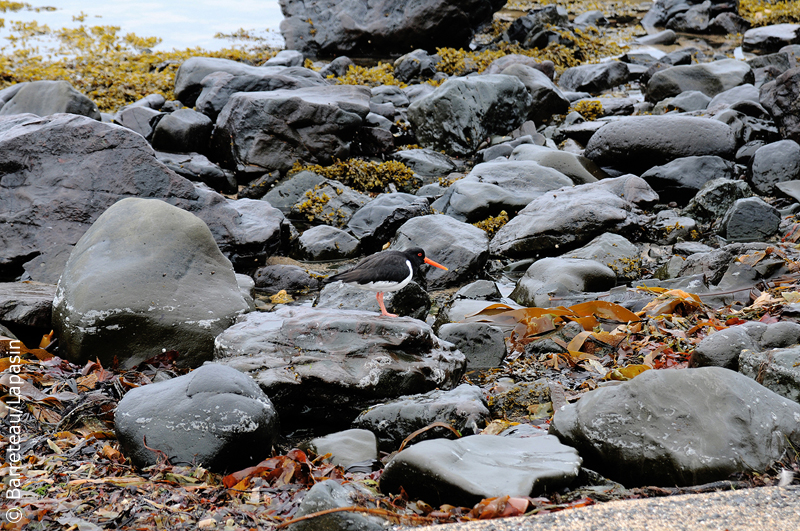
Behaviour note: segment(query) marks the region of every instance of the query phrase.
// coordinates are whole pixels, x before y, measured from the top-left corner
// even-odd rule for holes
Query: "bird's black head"
[[[414,265],[415,269],[419,267],[425,260],[425,251],[421,248],[415,247],[402,251],[411,262]]]

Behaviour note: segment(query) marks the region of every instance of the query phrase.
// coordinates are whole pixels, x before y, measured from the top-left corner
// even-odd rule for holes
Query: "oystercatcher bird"
[[[362,260],[351,269],[327,278],[326,283],[341,281],[362,289],[376,291],[376,297],[381,309],[381,314],[385,316],[398,317],[386,311],[383,296],[384,292],[400,290],[410,282],[423,262],[444,270],[449,269],[426,257],[423,249],[414,247],[405,251],[385,251],[374,254]]]

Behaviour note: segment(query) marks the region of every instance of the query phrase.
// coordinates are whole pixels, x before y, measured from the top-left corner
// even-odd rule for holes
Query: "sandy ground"
[[[683,495],[667,497],[616,501],[551,514],[415,528],[416,530],[443,531],[656,531],[800,531],[800,485],[791,485],[787,487],[768,487],[712,493]]]

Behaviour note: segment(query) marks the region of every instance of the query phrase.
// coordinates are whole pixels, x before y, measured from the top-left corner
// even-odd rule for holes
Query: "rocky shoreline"
[[[287,48],[257,66],[214,57],[192,57],[179,65],[172,100],[153,93],[109,115],[65,81],[19,82],[0,91],[0,333],[33,348],[52,329],[47,354],[75,365],[135,372],[168,354],[172,362],[145,382],[95,390],[116,403],[113,423],[122,456],[140,470],[168,463],[230,474],[266,462],[302,441],[304,451],[328,457],[343,475],[316,483],[283,519],[356,504],[376,487],[383,496],[402,494],[412,514],[453,519],[459,507],[505,516],[536,512],[557,499],[576,506],[640,495],[641,487],[688,488],[719,482],[721,488],[793,482],[800,442],[800,270],[796,243],[800,235],[800,24],[784,23],[751,28],[738,2],[658,1],[647,7],[616,6],[608,13],[550,4],[498,15],[503,2],[386,2],[356,17],[359,2],[282,2]],[[399,318],[380,317],[374,294],[323,280],[366,254],[419,247],[448,271],[426,267],[407,287],[386,296],[386,307]],[[341,529],[384,529],[386,520],[368,513],[325,515]],[[360,70],[347,55],[400,56],[374,71]],[[626,31],[633,40],[599,44],[604,35]],[[454,58],[442,46],[468,46],[474,50]],[[29,452],[41,451],[46,437],[28,437]],[[589,63],[599,49],[621,53]],[[318,519],[291,524],[313,530]]]

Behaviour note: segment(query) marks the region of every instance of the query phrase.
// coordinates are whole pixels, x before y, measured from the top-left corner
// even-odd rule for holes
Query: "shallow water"
[[[0,13],[0,18],[5,19],[6,29],[0,29],[0,38],[6,37],[13,20],[29,22],[34,20],[53,29],[65,27],[78,27],[81,23],[73,20],[74,15],[88,14],[83,23],[88,26],[103,25],[121,26],[121,34],[134,33],[141,37],[160,37],[163,41],[153,49],[165,51],[199,46],[212,51],[230,46],[232,42],[226,39],[214,39],[216,32],[231,33],[243,28],[268,38],[270,44],[280,46],[284,43],[277,28],[283,18],[277,0],[174,0],[170,1],[134,0],[116,0],[108,2],[100,2],[88,0],[27,0],[34,7],[46,5],[56,7],[57,11],[45,11],[37,12],[28,10]],[[4,39],[0,41],[0,47],[4,47],[7,43]]]

